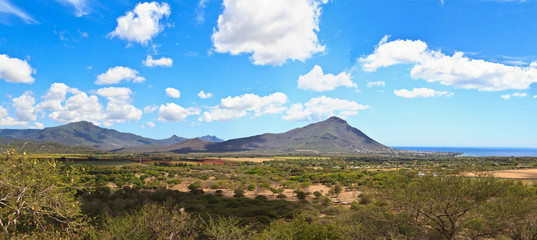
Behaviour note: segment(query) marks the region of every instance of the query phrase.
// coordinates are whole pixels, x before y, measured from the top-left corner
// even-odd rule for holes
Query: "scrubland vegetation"
[[[537,158],[492,158],[408,157],[402,158],[385,156],[331,157],[279,157],[280,161],[231,162],[220,165],[168,160],[141,164],[118,162],[114,165],[97,165],[92,162],[77,164],[17,154],[8,150],[0,158],[0,238],[9,239],[260,239],[537,239],[537,187],[532,179],[519,180],[494,178],[491,171],[498,170],[537,167]]]

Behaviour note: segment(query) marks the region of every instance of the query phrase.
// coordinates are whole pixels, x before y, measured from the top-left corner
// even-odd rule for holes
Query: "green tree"
[[[76,219],[80,216],[80,208],[75,196],[75,191],[78,181],[76,172],[72,169],[61,166],[54,160],[41,160],[30,158],[25,155],[19,156],[15,154],[14,150],[7,150],[1,158],[0,163],[0,228],[6,238],[11,238],[17,235],[21,236],[48,232],[63,231],[69,234],[75,234],[76,230],[82,223]]]
[[[384,197],[390,201],[395,209],[400,212],[402,210],[408,214],[414,216],[415,223],[419,225],[425,225],[437,231],[443,239],[454,239],[461,231],[464,225],[473,220],[483,206],[488,202],[492,200],[505,190],[505,184],[496,179],[488,177],[481,177],[473,178],[467,177],[459,172],[453,173],[436,171],[429,173],[424,176],[418,176],[414,178],[408,183],[401,183],[393,182],[384,192]]]

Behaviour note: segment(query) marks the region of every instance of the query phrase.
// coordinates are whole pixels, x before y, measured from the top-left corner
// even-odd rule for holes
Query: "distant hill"
[[[206,141],[209,142],[211,142],[215,143],[224,142],[224,140],[217,137],[215,136],[208,135],[204,136],[198,138]]]
[[[191,139],[181,142],[173,144],[168,146],[162,147],[157,150],[160,152],[167,152],[184,153],[201,152],[205,152],[209,150],[211,145],[212,146],[218,143],[216,143],[206,141],[200,138],[194,138],[196,139]]]
[[[154,139],[143,137],[130,133],[125,133],[110,129],[103,128],[96,126],[90,122],[84,121],[67,124],[55,127],[46,128],[41,130],[31,129],[0,129],[0,143],[15,142],[27,142],[42,143],[53,142],[70,146],[85,146],[102,150],[109,150],[133,147],[140,147],[140,150],[152,151],[152,149],[159,149],[154,146],[165,146],[170,145],[187,140],[187,138],[179,137],[175,135],[165,139]],[[211,142],[221,142],[222,140],[214,136],[207,135],[201,138]]]
[[[356,128],[352,127],[345,121],[337,117],[332,117],[324,121],[312,124],[283,133],[279,134],[271,134],[269,133],[255,136],[230,140],[218,143],[211,143],[197,140],[186,143],[184,142],[168,146],[161,149],[167,151],[180,153],[193,152],[227,152],[250,151],[275,152],[322,152],[327,153],[331,152],[338,153],[365,152],[373,153],[376,152],[390,152],[392,149],[375,141]]]

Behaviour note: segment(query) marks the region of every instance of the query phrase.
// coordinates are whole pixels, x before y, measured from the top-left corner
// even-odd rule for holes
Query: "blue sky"
[[[380,142],[392,146],[456,146],[537,147],[537,40],[537,1],[436,1],[240,0],[160,1],[155,2],[86,0],[0,0],[0,128],[44,128],[85,119],[101,126],[154,138],[165,138],[174,134],[185,137],[195,137],[209,134],[228,139],[270,132],[282,132],[337,115]]]

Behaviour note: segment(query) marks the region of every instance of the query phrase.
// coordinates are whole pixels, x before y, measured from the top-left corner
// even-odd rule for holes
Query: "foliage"
[[[79,206],[75,196],[75,192],[78,182],[77,173],[71,169],[64,169],[52,160],[42,160],[26,157],[25,154],[19,156],[15,154],[14,150],[7,150],[0,160],[0,228],[4,236],[11,237],[54,232],[58,230],[63,231],[68,235],[76,235],[81,219]]]

